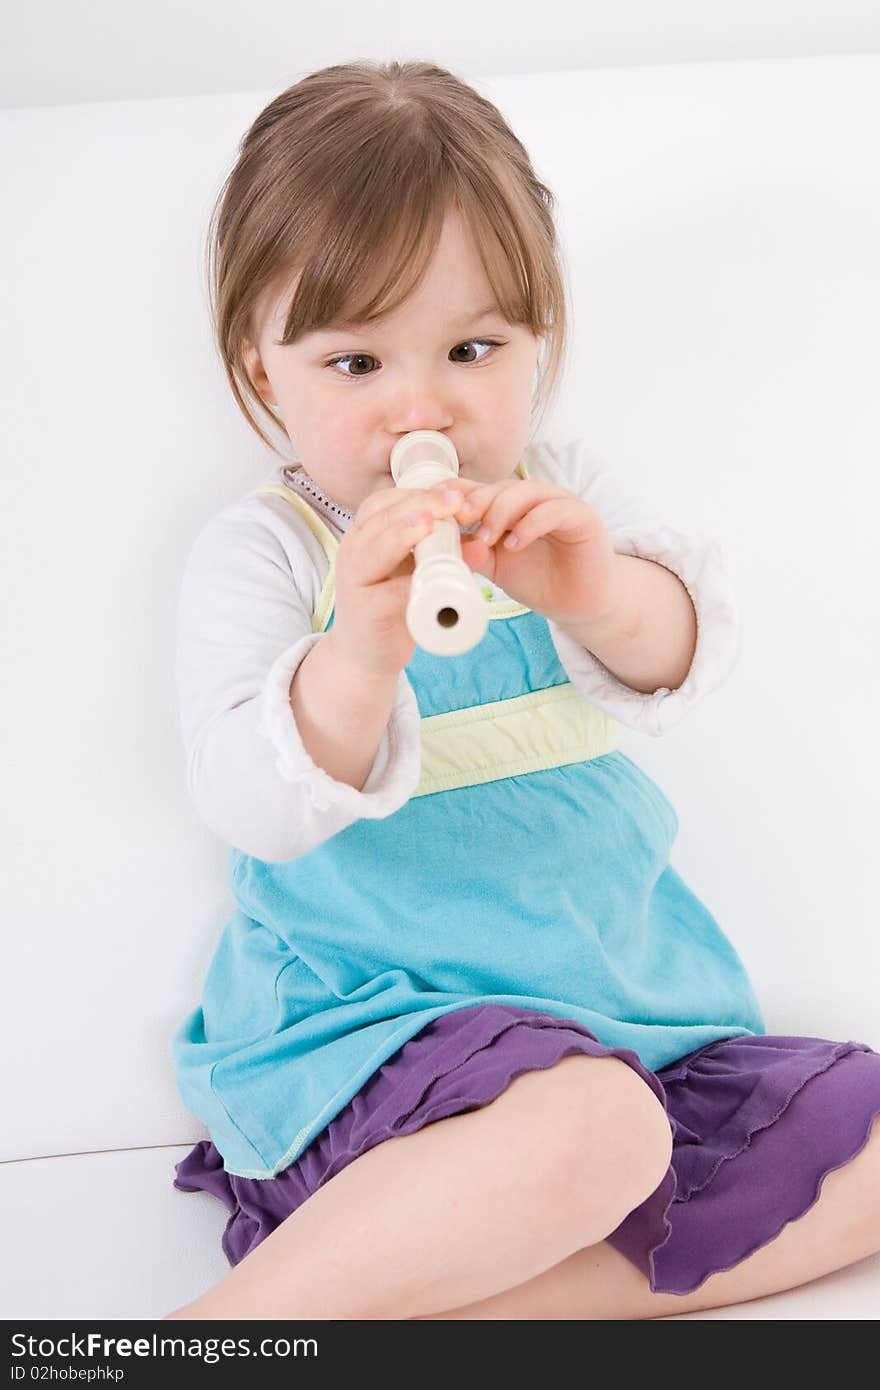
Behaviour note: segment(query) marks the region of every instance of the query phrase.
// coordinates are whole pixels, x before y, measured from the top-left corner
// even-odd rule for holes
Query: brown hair
[[[547,406],[558,388],[566,344],[567,314],[564,271],[553,218],[554,196],[536,176],[526,150],[494,106],[447,69],[422,61],[375,63],[363,61],[320,68],[280,94],[263,109],[240,142],[238,159],[224,183],[212,213],[207,246],[208,285],[216,341],[233,394],[246,419],[273,452],[278,453],[249,406],[280,424],[254,387],[244,362],[246,346],[257,341],[255,310],[264,293],[281,278],[302,270],[280,340],[286,344],[333,321],[369,322],[401,304],[420,281],[439,240],[447,208],[460,209],[476,243],[488,279],[509,322],[526,325],[541,341],[538,386],[533,404]]]

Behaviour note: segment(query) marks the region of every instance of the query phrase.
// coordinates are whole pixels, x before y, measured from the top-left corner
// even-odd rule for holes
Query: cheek
[[[325,445],[344,453],[360,442],[363,438],[367,424],[362,410],[338,408],[332,401],[329,408],[322,407],[318,430]]]
[[[495,402],[495,407],[510,422],[529,412],[533,387],[534,371],[526,366],[521,366],[520,370],[506,377]]]

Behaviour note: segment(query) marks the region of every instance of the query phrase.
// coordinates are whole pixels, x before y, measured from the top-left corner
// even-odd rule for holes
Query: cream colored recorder
[[[488,624],[487,603],[473,573],[461,557],[459,523],[453,518],[435,518],[432,531],[413,548],[415,565],[406,615],[407,626],[414,641],[428,652],[439,655],[456,655],[471,649],[483,638]],[[402,437],[393,447],[390,457],[391,473],[397,487],[428,489],[459,475],[459,461],[454,445],[444,434],[428,430],[416,430]]]

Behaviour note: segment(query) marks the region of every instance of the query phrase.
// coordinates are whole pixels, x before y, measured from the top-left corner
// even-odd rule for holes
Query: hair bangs
[[[548,308],[542,290],[541,278],[529,252],[530,236],[522,226],[516,202],[499,195],[498,186],[487,180],[487,186],[476,189],[468,183],[459,196],[459,205],[478,250],[485,274],[501,310],[508,322],[524,325],[538,337],[546,331]]]
[[[387,203],[352,209],[340,204],[332,223],[325,229],[311,255],[307,257],[286,315],[281,343],[288,345],[306,334],[338,323],[370,325],[403,304],[423,278],[440,238],[444,219],[443,202],[424,181],[411,196],[402,200],[403,214]]]

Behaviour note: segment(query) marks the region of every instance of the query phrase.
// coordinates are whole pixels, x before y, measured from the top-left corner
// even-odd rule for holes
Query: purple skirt
[[[714,1273],[732,1268],[816,1203],[825,1174],[849,1162],[864,1146],[880,1106],[880,1054],[864,1043],[795,1036],[748,1035],[706,1045],[655,1073],[645,1068],[634,1050],[606,1046],[577,1021],[496,1003],[450,1011],[435,1019],[387,1059],[289,1167],[272,1179],[253,1179],[227,1173],[214,1143],[201,1139],[175,1169],[174,1186],[184,1191],[204,1190],[221,1199],[230,1213],[221,1246],[234,1267],[314,1192],[354,1159],[385,1139],[410,1134],[437,1120],[487,1105],[524,1071],[547,1068],[571,1053],[619,1057],[633,1067],[666,1107],[673,1136],[673,1157],[662,1183],[605,1239],[644,1273],[652,1292],[689,1294]]]

